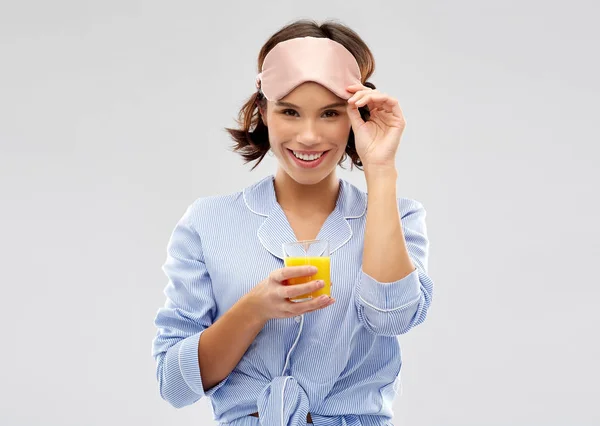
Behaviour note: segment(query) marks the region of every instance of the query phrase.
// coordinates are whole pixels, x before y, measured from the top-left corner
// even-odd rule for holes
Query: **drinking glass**
[[[323,280],[325,284],[323,288],[294,298],[289,299],[293,302],[302,302],[307,301],[325,294],[331,296],[330,261],[329,240],[304,240],[285,243],[283,245],[284,262],[285,266],[312,265],[318,268],[317,273],[311,276],[292,278],[287,280],[286,285],[295,285],[309,282],[315,280]]]

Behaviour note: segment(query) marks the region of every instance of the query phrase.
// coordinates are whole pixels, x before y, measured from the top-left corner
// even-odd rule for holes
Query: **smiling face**
[[[309,185],[318,183],[334,172],[345,150],[351,128],[350,120],[346,112],[347,102],[319,84],[311,82],[307,82],[300,85],[279,101],[268,101],[267,108],[263,115],[263,119],[268,128],[269,141],[273,152],[283,170],[298,183]]]

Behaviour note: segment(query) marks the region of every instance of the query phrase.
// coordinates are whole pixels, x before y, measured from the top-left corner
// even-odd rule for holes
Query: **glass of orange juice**
[[[284,261],[285,266],[311,265],[319,268],[316,274],[311,276],[292,278],[287,280],[287,285],[293,285],[306,283],[315,280],[323,280],[325,284],[324,287],[316,291],[299,296],[289,300],[293,302],[302,302],[307,301],[325,294],[331,296],[330,261],[329,240],[304,240],[302,241],[289,242],[283,244]]]

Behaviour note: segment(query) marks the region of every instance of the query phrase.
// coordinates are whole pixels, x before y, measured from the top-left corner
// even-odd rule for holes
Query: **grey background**
[[[257,52],[271,34],[294,18],[337,19],[355,29],[373,49],[377,67],[371,82],[399,99],[408,123],[398,154],[398,195],[416,198],[426,206],[431,244],[430,273],[436,284],[435,299],[426,322],[403,337],[403,395],[395,401],[394,425],[600,425],[597,407],[600,358],[597,261],[599,252],[598,150],[598,7],[592,2],[497,1],[359,2],[146,2],[113,1],[0,2],[0,165],[2,290],[0,372],[0,424],[5,425],[214,425],[208,399],[178,411],[159,398],[151,351],[154,315],[163,302],[166,279],[161,270],[169,235],[186,208],[196,197],[237,191],[276,170],[272,157],[251,173],[229,146],[223,127],[232,125],[240,105],[253,92]],[[366,190],[363,173],[340,170],[339,175]]]

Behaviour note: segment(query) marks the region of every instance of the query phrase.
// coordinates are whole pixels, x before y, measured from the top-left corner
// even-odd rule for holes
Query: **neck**
[[[324,179],[316,184],[310,185],[301,184],[297,182],[279,167],[275,177],[274,184],[277,201],[284,211],[302,215],[303,216],[328,215],[334,210],[339,192],[339,180],[334,171]]]

